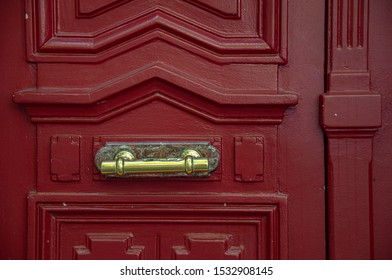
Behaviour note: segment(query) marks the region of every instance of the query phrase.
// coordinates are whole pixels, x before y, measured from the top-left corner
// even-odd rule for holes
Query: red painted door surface
[[[2,132],[0,257],[14,259],[352,259],[392,258],[392,243],[388,237],[392,231],[390,172],[392,154],[389,143],[391,139],[390,89],[391,57],[388,52],[392,45],[389,11],[392,7],[390,1],[346,0],[313,1],[269,0],[19,0],[1,2],[1,126]]]

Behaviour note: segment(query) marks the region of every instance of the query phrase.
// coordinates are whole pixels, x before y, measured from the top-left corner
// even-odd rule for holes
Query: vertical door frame
[[[369,22],[369,0],[327,0],[328,7],[327,12],[327,58],[326,93],[322,94],[320,100],[320,114],[321,124],[326,134],[327,154],[327,253],[328,259],[374,259],[372,199],[372,178],[373,138],[381,124],[381,96],[370,90],[370,73],[368,67],[368,58],[369,48],[368,44]]]

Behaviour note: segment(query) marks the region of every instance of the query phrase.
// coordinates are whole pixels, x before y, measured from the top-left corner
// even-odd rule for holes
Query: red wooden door
[[[52,259],[324,259],[340,245],[332,241],[326,245],[327,237],[338,240],[345,227],[332,232],[326,223],[334,224],[333,215],[341,210],[326,202],[324,133],[319,124],[319,95],[325,91],[325,53],[332,53],[327,59],[333,61],[333,48],[325,49],[325,16],[334,11],[334,2],[345,7],[348,17],[353,10],[358,20],[367,20],[367,1],[331,1],[327,10],[324,1],[254,0],[148,0],[28,0],[2,4],[5,11],[19,15],[13,33],[6,33],[9,58],[16,59],[3,80],[7,90],[13,91],[14,105],[8,100],[6,110],[14,110],[16,126],[10,121],[3,125],[15,136],[5,141],[12,149],[4,151],[8,167],[17,166],[20,178],[9,172],[3,181],[18,187],[2,197],[4,209],[11,209],[2,225],[12,230],[15,234],[5,234],[4,240],[15,240],[5,245],[4,258]],[[329,136],[332,154],[339,126],[333,118],[335,98],[328,95],[323,101],[323,125]],[[338,82],[346,73],[334,64],[328,70],[337,88],[347,86]],[[377,115],[364,129],[373,131],[379,125]],[[375,110],[379,107],[378,98],[368,97]],[[197,155],[182,156],[184,149],[197,151]],[[119,150],[126,150],[133,158],[119,156]],[[331,190],[330,195],[338,200],[343,195]],[[355,75],[365,74],[365,88],[367,65]],[[156,164],[165,165],[164,169],[151,170]],[[329,27],[340,29],[330,18]],[[365,34],[361,40],[363,48],[367,43]],[[340,92],[328,89],[330,95]],[[112,169],[106,174],[105,165]],[[369,257],[365,248],[363,258]],[[360,243],[352,242],[351,249]],[[23,207],[27,196],[27,210]]]

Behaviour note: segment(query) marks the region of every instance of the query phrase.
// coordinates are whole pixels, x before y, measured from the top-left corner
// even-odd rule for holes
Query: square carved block
[[[255,136],[253,137],[247,136],[243,137],[235,137],[235,180],[245,182],[256,182],[263,181],[264,175],[264,141],[262,136]]]
[[[51,137],[50,163],[51,169],[51,179],[54,181],[68,182],[71,181],[80,181],[80,142],[81,136],[77,135],[56,135]]]

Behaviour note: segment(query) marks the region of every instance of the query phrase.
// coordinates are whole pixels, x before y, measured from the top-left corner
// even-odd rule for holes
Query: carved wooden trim
[[[100,123],[138,107],[158,100],[217,124],[235,123],[254,124],[278,124],[282,121],[286,107],[298,104],[297,95],[277,90],[277,75],[269,77],[269,73],[276,73],[277,64],[285,63],[287,58],[287,0],[167,1],[150,2],[137,0],[26,0],[27,59],[37,63],[37,87],[15,93],[14,101],[25,105],[33,122],[50,123]],[[110,69],[114,72],[108,73],[103,69]],[[233,77],[232,82],[226,82]]]
[[[327,208],[328,218],[328,258],[333,259],[373,259],[372,189],[372,140],[377,130],[381,125],[381,96],[370,91],[370,75],[368,67],[368,42],[369,22],[368,18],[369,0],[328,0],[328,70],[327,93],[320,98],[320,107],[321,124],[327,136],[328,166]]]
[[[28,40],[27,53],[30,61],[39,62],[71,62],[96,63],[143,46],[147,43],[158,39],[188,50],[199,56],[221,63],[245,62],[260,63],[285,63],[287,54],[287,0],[271,0],[267,1],[257,0],[231,0],[217,2],[200,0],[179,2],[169,1],[151,6],[150,2],[138,2],[134,0],[108,1],[101,4],[86,0],[71,0],[67,1],[57,0],[26,0],[26,4]],[[97,26],[102,25],[101,29],[87,28],[82,19],[95,22]],[[190,11],[185,15],[178,12],[176,6],[180,9]],[[247,28],[242,32],[237,32],[242,28]],[[254,15],[251,11],[258,11]],[[231,30],[226,29],[233,25]],[[224,29],[219,28],[226,25]]]
[[[359,138],[357,135],[349,138],[328,138],[328,185],[327,189],[328,203],[328,255],[330,259],[373,259],[373,243],[372,200],[371,192],[372,188],[372,137],[364,138]]]
[[[275,91],[245,90],[230,90],[206,83],[167,66],[158,64],[131,75],[90,90],[81,90],[47,89],[42,91],[32,90],[18,92],[14,96],[14,101],[25,105],[30,116],[34,122],[72,122],[97,123],[105,121],[125,112],[156,100],[162,101],[215,123],[253,123],[278,124],[282,121],[285,109],[290,106],[297,104],[298,98],[296,94]],[[126,99],[117,98],[118,95],[123,95],[127,95]]]
[[[369,81],[370,75],[368,71],[368,16],[369,4],[368,0],[329,0],[329,16],[328,20],[329,24],[328,29],[329,33],[328,54],[328,92],[334,92],[350,90],[361,91],[369,91]]]
[[[208,252],[208,257],[212,259],[229,260],[241,259],[241,256],[243,249],[241,246],[234,246],[231,244],[232,238],[231,234],[208,233],[189,233],[184,236],[184,245],[172,246],[172,258],[176,260],[189,260],[196,259],[193,254],[192,250],[202,250],[205,255],[204,252]]]
[[[85,238],[86,238],[85,244],[79,245],[73,247],[73,259],[78,260],[107,260],[107,251],[110,250],[111,252],[112,259],[122,260],[124,259],[131,260],[135,260],[144,259],[143,253],[145,248],[142,246],[132,245],[133,233],[126,232],[128,233],[90,233],[86,234]]]

